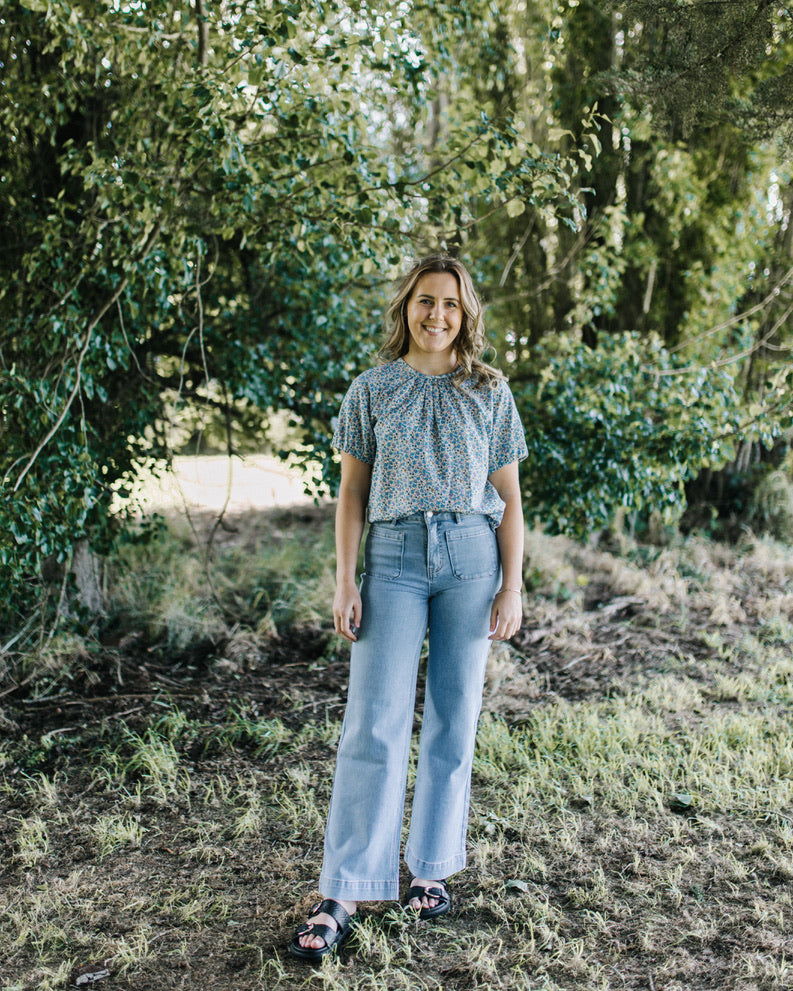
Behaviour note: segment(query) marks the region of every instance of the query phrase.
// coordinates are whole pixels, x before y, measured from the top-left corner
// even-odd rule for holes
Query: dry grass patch
[[[159,555],[133,548],[113,581],[128,612],[147,602],[146,621],[135,631],[126,622],[80,660],[93,679],[75,678],[52,697],[34,696],[5,711],[13,730],[0,741],[0,935],[6,950],[4,986],[9,991],[64,988],[76,966],[100,960],[112,973],[97,986],[131,991],[208,986],[246,991],[302,988],[545,991],[780,991],[793,981],[793,732],[793,631],[785,604],[793,601],[793,555],[778,545],[754,540],[732,550],[695,539],[657,549],[622,540],[609,551],[530,534],[525,629],[492,656],[474,771],[468,869],[453,881],[455,917],[423,924],[393,905],[367,905],[350,951],[313,969],[289,958],[285,944],[314,901],[333,758],[346,679],[346,656],[327,619],[330,522],[327,514],[302,510],[296,516],[246,517],[217,546],[215,593],[235,620],[213,613],[219,627],[182,636],[211,599],[196,563],[177,560],[198,552],[183,533]],[[186,612],[168,609],[175,584]]]

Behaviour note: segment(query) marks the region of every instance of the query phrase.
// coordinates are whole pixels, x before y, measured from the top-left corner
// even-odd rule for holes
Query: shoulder
[[[408,378],[405,374],[406,367],[402,361],[396,361],[374,367],[366,370],[354,378],[349,388],[348,393],[351,397],[359,399],[366,397],[370,399],[375,399],[389,393]]]
[[[391,362],[384,364],[379,364],[372,367],[361,373],[358,378],[368,383],[375,384],[388,379],[393,375],[395,363]]]
[[[354,377],[348,385],[345,398],[348,401],[359,400],[370,392],[372,386],[376,381],[373,377],[372,373],[377,371],[377,369],[368,369]]]
[[[366,370],[355,377],[352,382],[350,388],[376,390],[382,386],[386,386],[402,378],[401,369],[405,364],[401,362],[389,362],[382,365],[378,365]]]
[[[505,377],[501,377],[492,383],[490,389],[493,403],[498,406],[505,405],[510,406],[514,404],[514,399],[512,391]]]
[[[490,423],[492,428],[498,432],[506,430],[511,431],[519,425],[519,416],[513,394],[506,379],[502,377],[487,384],[481,384],[471,390],[471,394]]]
[[[492,408],[501,406],[505,402],[510,403],[513,399],[512,394],[506,378],[502,376],[488,380],[483,380],[472,375],[460,383],[461,390],[469,395],[479,403]]]

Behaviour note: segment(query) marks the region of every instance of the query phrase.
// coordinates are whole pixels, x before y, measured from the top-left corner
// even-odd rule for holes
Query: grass
[[[216,601],[208,591],[198,549],[179,528],[153,545],[128,548],[111,576],[114,610],[101,643],[53,642],[47,692],[37,688],[3,713],[13,729],[0,739],[0,933],[6,954],[2,986],[9,991],[68,987],[78,967],[102,963],[112,975],[99,986],[138,989],[210,986],[246,991],[262,989],[504,989],[508,991],[769,991],[793,985],[793,624],[793,553],[783,545],[751,539],[732,549],[693,538],[662,548],[625,543],[608,551],[531,533],[526,573],[531,588],[522,633],[492,656],[475,760],[467,869],[452,881],[457,911],[435,924],[420,923],[393,904],[367,905],[350,952],[314,968],[291,960],[284,947],[313,902],[345,679],[345,654],[326,618],[332,559],[327,513],[245,520],[223,541],[213,563]]]
[[[210,563],[196,549],[196,539],[203,541],[212,527],[212,519],[196,516],[191,527],[182,519],[173,522],[167,538],[157,542],[157,553],[152,555],[150,539],[128,544],[122,549],[110,592],[116,609],[145,621],[144,634],[174,650],[184,650],[198,640],[216,641],[228,637],[228,625],[244,625],[250,643],[251,634],[268,635],[285,626],[318,626],[326,619],[328,590],[332,593],[335,571],[332,529],[312,525],[318,514],[309,507],[300,514],[306,525],[301,538],[277,523],[268,529],[256,528],[257,513],[230,530],[220,530],[214,535]],[[211,576],[211,586],[207,580],[207,570]]]

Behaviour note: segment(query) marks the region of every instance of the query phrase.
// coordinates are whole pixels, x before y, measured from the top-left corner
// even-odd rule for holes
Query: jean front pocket
[[[446,539],[452,571],[456,578],[463,580],[471,580],[494,576],[499,566],[497,539],[489,525],[475,528],[447,531]]]
[[[403,565],[404,533],[395,532],[392,528],[374,524],[370,529],[365,546],[364,555],[364,572],[369,576],[387,580],[393,580],[400,577]]]

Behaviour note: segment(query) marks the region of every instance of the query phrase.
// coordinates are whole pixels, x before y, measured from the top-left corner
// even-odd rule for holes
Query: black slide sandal
[[[445,887],[446,883],[445,879],[439,882],[443,887],[417,885],[410,887],[405,900],[405,907],[410,908],[410,900],[419,899],[426,896],[437,900],[438,904],[431,908],[423,908],[418,912],[420,920],[427,920],[439,917],[448,913],[451,909],[451,896]]]
[[[294,957],[305,960],[314,961],[338,950],[351,934],[356,918],[356,912],[351,916],[339,903],[332,899],[327,899],[314,906],[310,913],[309,918],[322,913],[329,915],[338,924],[338,929],[334,929],[327,925],[316,923],[305,923],[298,928],[289,946],[289,951]],[[325,941],[325,946],[317,949],[304,947],[297,941],[304,935],[316,936]]]

